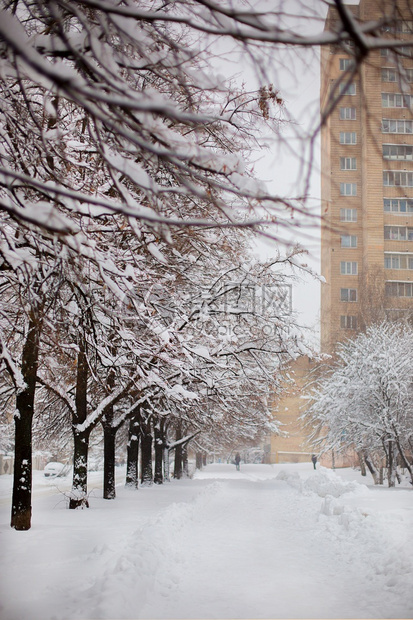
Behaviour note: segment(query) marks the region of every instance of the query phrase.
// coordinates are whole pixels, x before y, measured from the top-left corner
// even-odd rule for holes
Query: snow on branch
[[[11,378],[16,389],[20,391],[25,390],[27,386],[25,382],[21,371],[4,342],[2,335],[0,333],[0,359],[3,363],[7,370]]]
[[[167,445],[169,452],[179,446],[182,446],[187,444],[198,435],[201,433],[201,430],[197,430],[197,431],[180,439],[174,442]]]

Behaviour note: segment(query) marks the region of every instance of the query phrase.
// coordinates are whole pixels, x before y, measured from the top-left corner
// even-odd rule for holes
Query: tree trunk
[[[103,489],[103,499],[115,499],[116,495],[115,484],[115,443],[117,430],[107,423],[102,423],[104,434],[104,466]]]
[[[26,385],[25,389],[18,391],[16,399],[15,428],[15,452],[11,523],[12,528],[22,531],[30,529],[32,509],[31,503],[32,485],[32,421],[34,409],[34,402],[42,322],[39,317],[33,315],[30,319],[25,343],[23,347],[21,372]]]
[[[196,454],[196,469],[202,469],[203,465],[202,460],[202,453],[198,452]]]
[[[189,473],[188,454],[188,447],[186,443],[182,448],[182,466],[183,474],[185,477],[189,477]]]
[[[163,484],[163,461],[164,445],[165,441],[164,434],[161,421],[157,421],[154,425],[154,444],[155,458],[154,481],[155,484]]]
[[[81,433],[74,431],[74,448],[73,471],[72,496],[69,501],[69,508],[72,509],[89,507],[87,496],[87,474],[88,454],[90,430]]]
[[[77,362],[76,393],[75,397],[76,409],[72,427],[74,439],[73,475],[72,494],[69,504],[69,509],[88,507],[87,494],[87,468],[89,440],[91,429],[79,431],[78,426],[85,422],[87,415],[87,392],[88,370],[85,341],[81,335],[78,344],[79,350]]]
[[[377,485],[379,484],[379,474],[372,460],[368,454],[369,453],[365,453],[363,456],[365,462],[373,478],[374,484]]]
[[[366,464],[364,455],[362,452],[358,452],[357,455],[358,455],[361,473],[362,476],[366,476]]]
[[[388,472],[387,470],[388,486],[391,487],[395,487],[396,473],[397,460],[397,456],[395,453],[395,446],[394,442],[390,440],[388,443]]]
[[[130,420],[129,424],[127,450],[127,469],[125,487],[138,489],[138,464],[139,448],[140,424],[139,417],[137,416]]]
[[[204,453],[202,457],[202,461],[204,466],[208,465],[207,464],[207,457],[205,453]]]
[[[116,495],[115,484],[115,445],[116,435],[118,428],[113,428],[114,408],[113,403],[105,408],[104,416],[101,421],[104,434],[104,465],[103,488],[103,498],[108,500],[115,499]],[[115,385],[115,374],[113,368],[108,371],[107,384],[108,392],[112,392]],[[112,347],[112,353],[115,357],[116,351],[115,347]]]
[[[170,473],[169,454],[169,450],[167,446],[165,445],[163,449],[163,458],[164,476],[164,480],[169,482],[170,480]]]
[[[413,483],[413,467],[412,465],[409,461],[407,456],[400,442],[398,440],[397,444],[400,456],[402,462],[402,466],[406,468],[408,471],[410,476],[411,482],[412,485]]]
[[[175,448],[175,452],[174,473],[174,478],[179,480],[182,476],[182,444],[178,444]],[[180,440],[182,437],[181,427],[179,425],[176,430],[176,441]]]
[[[151,424],[150,419],[141,423],[141,484],[144,486],[151,486],[153,481],[152,458],[152,446],[153,438],[151,430]]]

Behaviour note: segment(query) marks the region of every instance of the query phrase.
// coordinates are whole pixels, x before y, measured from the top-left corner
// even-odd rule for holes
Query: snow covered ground
[[[413,613],[413,490],[406,488],[389,489],[366,486],[372,482],[351,469],[333,471],[322,468],[314,472],[311,464],[287,465],[243,465],[238,473],[233,465],[208,465],[191,480],[173,481],[162,486],[129,491],[123,487],[124,470],[118,470],[118,497],[114,502],[100,499],[101,473],[91,474],[91,509],[80,511],[67,511],[65,497],[39,471],[34,474],[33,528],[27,532],[17,532],[9,528],[11,476],[0,476],[0,542],[2,565],[0,584],[0,616],[2,620],[124,619],[145,618],[411,618]],[[59,480],[59,487],[64,491],[71,481]]]

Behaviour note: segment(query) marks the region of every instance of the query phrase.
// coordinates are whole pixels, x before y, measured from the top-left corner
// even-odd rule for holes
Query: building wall
[[[273,416],[280,424],[280,434],[272,435],[270,439],[270,453],[267,462],[272,463],[299,463],[308,462],[312,467],[311,458],[314,451],[308,441],[308,431],[299,417],[304,413],[307,401],[305,396],[309,382],[316,379],[318,368],[317,362],[307,356],[301,356],[289,364],[286,382],[287,387],[282,397],[274,400],[273,405]],[[318,457],[318,462],[324,467],[349,467],[358,465],[357,456],[351,451],[345,454],[335,454],[330,452]]]
[[[308,381],[311,373],[315,366],[314,362],[306,356],[301,356],[291,363],[288,368],[289,386],[280,399],[274,400],[273,405],[274,418],[281,423],[280,430],[289,436],[271,435],[271,446],[270,459],[271,463],[311,462],[312,451],[306,440],[307,433],[303,424],[299,419],[306,402],[303,398],[304,388]]]
[[[413,297],[385,297],[386,282],[397,281],[409,284],[413,279],[413,269],[385,269],[385,257],[397,259],[396,254],[413,257],[413,240],[388,240],[384,238],[384,226],[413,227],[413,213],[384,212],[383,198],[413,198],[413,187],[388,187],[383,185],[383,170],[413,171],[413,160],[389,160],[384,158],[383,145],[413,145],[413,134],[382,133],[382,119],[412,120],[411,107],[382,107],[382,93],[401,93],[401,83],[382,80],[382,69],[413,68],[413,58],[384,56],[379,49],[371,53],[358,72],[353,77],[340,66],[340,61],[352,60],[352,51],[326,45],[321,51],[321,87],[320,98],[322,114],[327,113],[341,80],[351,79],[356,93],[343,95],[323,127],[321,136],[322,160],[321,196],[325,219],[321,239],[321,271],[327,282],[321,287],[321,346],[323,352],[333,352],[336,342],[352,336],[365,325],[384,316],[385,309],[393,311],[404,311],[405,316],[413,310]],[[394,11],[405,12],[406,18],[412,20],[412,11],[408,1],[393,1],[361,0],[359,6],[348,6],[358,20],[367,21],[381,18],[385,14],[392,15]],[[356,144],[340,143],[340,132],[356,133]],[[337,20],[336,10],[330,6],[325,26],[330,29]],[[356,195],[342,195],[341,187],[343,183],[356,185]],[[342,273],[341,263],[357,263],[357,273]],[[342,235],[357,239],[357,247],[343,247]],[[351,208],[357,215],[357,221],[343,221],[343,209],[348,213]],[[347,158],[346,164],[355,159],[357,169],[342,169],[342,158]],[[383,35],[412,41],[413,35],[409,33],[396,34]],[[350,118],[342,119],[340,108],[353,108]],[[403,84],[404,92],[412,92],[412,81]],[[342,300],[342,289],[347,290],[352,301]],[[354,290],[357,297],[353,300]]]

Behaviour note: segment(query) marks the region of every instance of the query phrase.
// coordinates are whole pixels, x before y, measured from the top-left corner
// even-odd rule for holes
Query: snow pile
[[[346,482],[333,471],[322,467],[319,470],[305,480],[301,478],[298,472],[287,470],[283,470],[278,474],[276,479],[284,481],[304,494],[315,494],[323,498],[330,496],[337,498],[347,493],[364,493],[368,492],[367,487],[355,481]]]
[[[302,491],[303,489],[303,482],[300,477],[298,473],[293,471],[288,470],[283,470],[277,475],[276,479],[279,480],[284,481],[290,486],[297,489],[297,490]]]
[[[372,589],[374,584],[380,583],[384,592],[391,593],[396,599],[406,597],[406,593],[411,591],[411,584],[413,573],[413,565],[412,558],[413,546],[409,531],[411,523],[401,515],[387,515],[373,512],[359,507],[347,505],[327,494],[322,504],[320,512],[320,524],[325,527],[326,539],[342,546],[347,546],[346,553],[348,563],[353,562],[355,571],[359,565],[365,573],[367,581]],[[409,594],[407,598],[413,607],[413,597]],[[395,530],[395,516],[398,521],[399,531]],[[360,555],[364,557],[363,568],[359,559]]]
[[[337,498],[347,493],[368,493],[367,487],[355,481],[346,482],[332,470],[322,467],[306,480],[303,485],[304,491],[312,492],[321,497],[333,496],[333,497]]]
[[[413,540],[411,529],[413,520],[410,514],[397,510],[397,497],[402,497],[400,493],[407,493],[406,497],[410,497],[409,492],[402,489],[386,490],[386,497],[382,493],[385,489],[375,488],[370,489],[355,480],[347,481],[335,471],[321,467],[306,479],[300,478],[298,473],[290,469],[279,473],[277,479],[282,480],[298,491],[301,496],[323,498],[318,518],[319,529],[314,532],[314,536],[320,545],[333,545],[339,550],[340,562],[352,567],[352,571],[364,575],[366,581],[365,592],[373,592],[381,583],[380,588],[395,600],[408,600],[409,608],[413,609],[413,597],[410,593],[413,573]],[[391,502],[388,512],[383,512],[382,502]],[[386,611],[381,614],[376,612],[376,617],[386,617]],[[387,617],[400,617],[391,613],[387,612]]]

